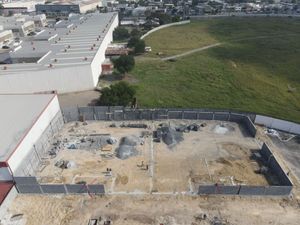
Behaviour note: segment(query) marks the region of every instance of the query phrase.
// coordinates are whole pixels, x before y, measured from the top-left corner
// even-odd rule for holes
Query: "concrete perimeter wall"
[[[248,132],[250,136],[255,137],[256,133],[256,128],[252,121],[255,119],[255,115],[249,114],[234,113],[227,111],[207,111],[204,109],[137,109],[139,110],[121,107],[80,107],[78,108],[74,107],[72,108],[68,108],[62,109],[64,120],[66,122],[78,121],[81,116],[86,120],[104,120],[109,121],[116,120],[114,121],[133,120],[152,120],[175,119],[200,120],[216,120],[225,121],[236,122],[242,125]]]
[[[292,186],[258,186],[238,185],[234,186],[220,185],[199,185],[198,192],[199,195],[230,195],[251,196],[289,196],[292,190]]]
[[[281,17],[279,18],[286,17],[284,18],[292,17],[296,17],[296,18],[300,17],[300,15],[294,14],[291,15],[287,14],[258,14],[252,13],[254,14],[238,13],[223,13],[225,14],[211,15],[207,15],[191,16],[190,19],[192,20],[209,19],[218,18],[235,17]]]
[[[255,119],[255,123],[258,124],[263,125],[269,128],[272,128],[290,133],[292,133],[300,135],[300,124],[299,124],[292,122],[282,120],[273,118],[271,117],[259,115],[257,115]]]
[[[287,186],[292,186],[292,182],[291,181],[284,170],[282,168],[276,158],[273,154],[271,150],[266,143],[264,143],[261,150],[261,154],[263,158],[267,163],[268,167],[277,175],[279,179],[281,184]]]
[[[152,33],[159,30],[169,27],[173,26],[182,25],[190,23],[190,20],[186,20],[186,21],[177,22],[173,23],[169,23],[169,24],[162,25],[153,29],[149,31],[145,34],[142,37],[141,35],[141,39],[143,39]]]
[[[82,184],[40,184],[36,178],[37,177],[15,177],[14,179],[16,188],[20,194],[105,194],[105,190],[104,185],[100,184],[86,184],[88,185]]]
[[[198,190],[198,194],[201,195],[217,194],[222,195],[247,195],[252,196],[250,195],[269,196],[286,196],[290,195],[293,187],[293,185],[289,178],[280,165],[272,153],[269,147],[264,143],[262,147],[260,152],[264,161],[266,161],[268,166],[278,178],[280,182],[280,186],[260,186],[238,185],[222,185],[218,184],[212,185],[199,185]]]

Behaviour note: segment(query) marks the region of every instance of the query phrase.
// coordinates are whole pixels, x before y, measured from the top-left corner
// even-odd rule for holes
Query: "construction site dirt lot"
[[[295,225],[299,224],[300,218],[300,202],[295,200],[287,199],[253,198],[228,197],[214,196],[209,197],[178,195],[154,195],[124,195],[106,196],[100,197],[84,195],[65,196],[19,195],[12,204],[7,215],[8,218],[16,214],[22,216],[18,224],[35,225],[90,225],[89,220],[101,218],[101,222],[96,224],[104,224],[104,221],[111,221],[110,224],[119,225],[140,225],[144,224],[163,225],[228,225],[252,225],[256,224],[283,225]],[[3,224],[9,224],[2,220]]]
[[[85,182],[89,184],[104,184],[106,193],[114,194],[131,193],[141,194],[150,193],[166,194],[175,193],[195,193],[199,184],[218,184],[276,185],[278,182],[275,176],[269,172],[265,174],[259,173],[262,165],[254,156],[260,147],[254,138],[250,137],[241,125],[236,123],[216,121],[167,120],[169,121],[106,122],[102,121],[74,122],[66,124],[62,130],[57,136],[52,155],[44,158],[44,166],[37,175],[41,183],[76,183]],[[152,136],[154,130],[157,136],[159,129],[167,134],[160,139]]]

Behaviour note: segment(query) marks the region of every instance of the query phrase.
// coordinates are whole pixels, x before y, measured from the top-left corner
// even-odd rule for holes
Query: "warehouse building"
[[[53,136],[63,125],[63,121],[58,99],[56,93],[50,94],[14,94],[0,95],[1,112],[0,113],[0,124],[1,122],[0,133],[1,136],[0,143],[0,217],[5,215],[6,209],[17,194],[13,181],[15,176],[27,176],[34,175],[35,171],[41,166],[42,157],[47,154],[47,147],[49,146]]]
[[[47,147],[50,143],[52,137],[63,125],[63,121],[57,96],[54,92],[54,94],[4,94],[0,95],[1,110],[0,115],[1,128],[0,129],[1,138],[0,143],[0,181],[8,181],[13,180],[13,176],[18,176],[33,175],[40,165],[42,156],[47,153]]]
[[[101,65],[105,60],[105,51],[108,45],[112,41],[114,29],[118,26],[118,13],[93,13],[85,15],[70,15],[68,20],[62,20],[55,22],[48,21],[47,27],[37,27],[32,19],[31,27],[27,25],[24,33],[24,26],[21,22],[7,25],[7,29],[12,30],[13,33],[20,33],[18,43],[21,44],[11,43],[8,49],[1,49],[0,54],[0,86],[0,93],[32,93],[55,90],[59,93],[63,93],[88,90],[94,89],[98,82],[99,77],[102,71]],[[31,21],[26,20],[26,24]]]
[[[83,14],[97,9],[97,7],[101,5],[101,4],[100,0],[56,0],[54,1],[49,2],[46,4],[39,4],[35,5],[36,11],[36,13],[41,14],[41,13],[45,14],[50,17],[56,17],[60,16],[63,17],[67,17],[69,14],[74,13]]]

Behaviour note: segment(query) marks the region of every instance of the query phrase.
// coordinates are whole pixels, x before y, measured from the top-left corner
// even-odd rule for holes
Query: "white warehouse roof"
[[[29,131],[36,121],[44,111],[52,100],[57,94],[15,94],[11,95],[7,94],[8,95],[0,95],[0,102],[1,106],[0,115],[0,125],[1,123],[0,132],[0,161],[6,161]]]
[[[99,47],[104,39],[109,28],[117,15],[116,13],[106,13],[102,14],[98,13],[89,14],[83,15],[75,19],[71,19],[67,21],[62,20],[55,24],[54,27],[44,27],[37,35],[30,37],[21,37],[22,42],[19,48],[11,50],[9,54],[12,59],[18,59],[19,63],[15,62],[11,64],[1,65],[0,72],[0,77],[1,75],[31,71],[50,70],[49,66],[51,65],[55,68],[68,67],[91,64]],[[22,59],[27,59],[31,58],[37,62],[22,63]],[[2,18],[4,24],[6,18]]]

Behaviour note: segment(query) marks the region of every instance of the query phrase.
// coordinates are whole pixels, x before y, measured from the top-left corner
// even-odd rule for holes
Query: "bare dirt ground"
[[[206,121],[204,126],[198,131],[182,132],[183,140],[171,147],[162,142],[153,142],[152,132],[158,128],[161,122],[140,122],[125,122],[124,125],[131,124],[145,123],[148,128],[133,128],[121,127],[123,122],[114,123],[115,127],[109,127],[113,122],[87,122],[86,126],[82,122],[66,124],[57,139],[63,141],[64,145],[55,158],[45,160],[46,167],[37,175],[42,183],[75,183],[83,181],[92,184],[104,184],[107,193],[190,193],[196,192],[196,186],[200,184],[213,184],[217,183],[234,185],[236,184],[267,185],[276,183],[276,179],[271,179],[256,172],[260,167],[259,163],[251,157],[260,147],[254,139],[247,136],[237,123],[225,123],[214,121]],[[83,149],[79,147],[75,149],[68,149],[68,145],[80,143],[80,139],[99,135],[107,135],[116,139],[117,143],[109,146],[109,150],[101,151],[101,147]],[[130,136],[142,137],[143,144],[136,147],[138,154],[126,159],[117,158],[115,154],[121,139]],[[70,168],[62,169],[55,166],[56,162],[62,160],[67,160],[75,164]],[[176,127],[193,123],[190,121],[165,121]],[[112,170],[111,174],[106,174],[107,168]],[[148,133],[151,135],[142,135]]]
[[[242,225],[264,224],[277,225],[281,224],[288,225],[295,225],[299,224],[300,216],[300,211],[299,204],[296,200],[259,198],[219,197],[211,197],[167,196],[157,196],[153,195],[143,196],[110,196],[102,197],[72,196],[58,197],[52,196],[30,196],[26,195],[17,197],[13,204],[9,213],[13,214],[18,213],[24,214],[23,219],[27,225],[88,225],[89,219],[102,217],[101,225],[104,220],[110,220],[114,225],[136,225],[149,224],[158,225],[162,224],[167,225],[180,225],[187,224],[191,225],[206,224],[227,224]],[[206,219],[201,219],[205,213]]]
[[[100,97],[100,91],[90,90],[88,91],[76,92],[64,94],[59,94],[58,97],[60,105],[63,108],[67,107],[86,106],[95,105],[95,101]]]
[[[84,195],[19,195],[10,207],[7,216],[7,222],[12,215],[21,214],[21,219],[12,223],[0,221],[6,225],[89,225],[90,219],[102,219],[97,225],[108,221],[116,225],[140,225],[144,224],[161,225],[196,225],[200,224],[213,225],[267,224],[274,225],[298,225],[300,220],[300,194],[298,181],[291,175],[294,185],[293,197],[287,198],[246,197],[234,196],[204,196],[190,195],[198,184],[212,183],[266,185],[277,181],[254,172],[261,166],[251,156],[259,147],[263,141],[269,144],[277,157],[286,168],[286,162],[270,138],[264,134],[263,129],[259,127],[256,139],[247,136],[245,132],[238,124],[210,121],[198,131],[183,132],[183,139],[171,147],[163,143],[154,142],[151,135],[144,135],[150,133],[158,127],[160,122],[149,122],[140,121],[131,123],[146,123],[149,128],[121,128],[122,122],[90,122],[85,125],[72,123],[66,124],[57,139],[68,139],[55,158],[46,160],[48,165],[38,174],[42,182],[51,183],[75,183],[83,180],[89,183],[101,183],[105,185],[106,196]],[[65,146],[78,142],[81,138],[99,134],[109,135],[117,139],[118,143],[114,144],[106,151],[90,148],[79,149],[69,149]],[[115,157],[114,153],[122,137],[131,135],[143,136],[143,144],[137,146],[138,154],[123,160]],[[76,166],[66,169],[60,169],[54,165],[59,159],[66,159],[74,162]],[[177,126],[188,124],[192,121],[165,121]],[[103,175],[107,168],[111,168],[112,172],[110,176]],[[147,170],[143,169],[142,164],[150,166]],[[111,123],[115,123],[116,127],[110,127]],[[201,124],[205,121],[196,121]]]

